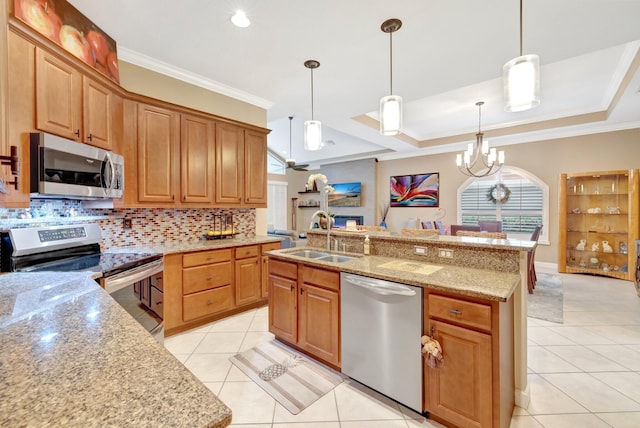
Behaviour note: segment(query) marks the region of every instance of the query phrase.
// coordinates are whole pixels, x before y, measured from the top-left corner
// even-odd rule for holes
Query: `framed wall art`
[[[390,207],[439,207],[439,173],[427,173],[422,174],[395,176],[390,176]]]

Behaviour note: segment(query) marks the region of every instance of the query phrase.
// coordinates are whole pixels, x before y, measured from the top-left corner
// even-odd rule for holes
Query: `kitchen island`
[[[225,427],[231,423],[231,410],[197,379],[98,285],[88,273],[13,273],[0,275],[0,395],[0,426],[68,426],[72,427],[145,426]]]
[[[274,294],[269,305],[276,307],[269,329],[283,340],[340,369],[340,349],[322,336],[310,336],[319,328],[318,320],[332,328],[331,337],[340,337],[339,322],[331,310],[340,305],[340,286],[335,279],[338,272],[350,273],[424,288],[424,334],[434,333],[444,341],[445,370],[425,368],[425,410],[456,426],[508,426],[514,403],[525,408],[528,404],[526,337],[526,300],[527,254],[537,244],[528,241],[438,236],[420,237],[383,233],[370,235],[372,255],[362,256],[363,234],[332,230],[332,237],[338,239],[351,253],[328,251],[324,248],[326,232],[310,231],[307,252],[297,249],[270,251],[270,293]],[[311,295],[318,302],[311,313],[308,301]],[[319,252],[334,254],[326,258],[315,258]]]

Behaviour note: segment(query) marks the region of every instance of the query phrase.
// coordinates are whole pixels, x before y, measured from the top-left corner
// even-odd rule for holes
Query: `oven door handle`
[[[128,270],[107,278],[103,278],[103,288],[110,294],[136,282],[148,278],[153,275],[163,271],[163,260],[161,259],[147,263],[141,266]]]

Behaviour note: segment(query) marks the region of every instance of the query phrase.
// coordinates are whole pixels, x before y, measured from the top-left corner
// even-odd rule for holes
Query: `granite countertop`
[[[102,289],[85,273],[12,273],[0,275],[0,386],[0,426],[67,426],[71,427],[150,426],[226,427],[231,421],[231,410],[195,377]]]
[[[133,251],[151,253],[161,253],[165,255],[170,254],[200,251],[206,250],[228,248],[267,243],[274,242],[279,242],[283,239],[277,237],[263,236],[256,236],[252,237],[236,237],[225,239],[220,239],[204,240],[184,242],[168,242],[160,244],[142,245],[123,247],[116,247],[105,250],[108,252],[128,252]]]
[[[344,262],[337,262],[322,261],[291,255],[291,253],[302,250],[294,248],[270,251],[266,253],[273,258],[297,262],[304,262],[305,264],[387,280],[453,293],[466,296],[498,301],[507,301],[520,283],[520,275],[515,273],[498,272],[486,269],[476,269],[458,266],[444,265],[398,258],[369,255],[330,252],[328,253],[352,256],[355,259]],[[327,252],[321,248],[317,251]]]

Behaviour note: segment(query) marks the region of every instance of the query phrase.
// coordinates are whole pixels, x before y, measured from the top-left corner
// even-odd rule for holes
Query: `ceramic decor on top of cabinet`
[[[620,279],[631,280],[635,264],[633,241],[638,238],[639,224],[639,215],[638,170],[623,170],[572,174],[561,174],[559,188],[560,207],[559,212],[559,272],[600,274]]]

